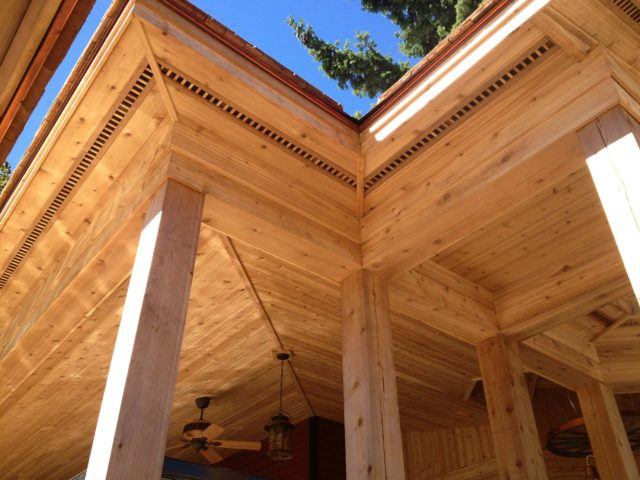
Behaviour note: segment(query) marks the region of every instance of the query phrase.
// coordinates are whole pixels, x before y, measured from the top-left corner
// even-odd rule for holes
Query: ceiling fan
[[[204,410],[210,405],[211,397],[198,397],[195,401],[197,408],[200,409],[200,417],[198,421],[186,424],[183,429],[183,437],[180,444],[170,447],[165,450],[169,451],[189,448],[193,448],[199,453],[211,464],[221,461],[223,458],[215,449],[215,448],[260,451],[262,446],[260,442],[254,441],[224,440],[218,438],[225,430],[222,426],[212,423],[204,419]]]

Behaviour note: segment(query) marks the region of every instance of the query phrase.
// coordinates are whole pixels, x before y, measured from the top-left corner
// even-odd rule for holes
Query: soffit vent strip
[[[594,320],[603,326],[607,327],[613,323],[614,319],[610,317],[610,316],[599,310],[595,310],[587,314],[587,316]]]
[[[116,131],[123,126],[123,122],[153,77],[150,67],[146,66],[140,75],[133,82],[130,88],[112,114],[108,119],[65,182],[36,223],[16,252],[0,277],[0,289],[4,288],[10,279],[46,230],[62,207],[66,203],[77,186],[103,151]]]
[[[634,22],[640,24],[640,8],[631,0],[611,0],[614,5],[618,8],[626,15],[631,18]]]
[[[520,76],[531,67],[540,62],[556,46],[548,39],[533,49],[523,58],[496,77],[488,84],[472,96],[464,101],[446,115],[433,127],[429,130],[425,131],[419,140],[408,147],[399,155],[388,162],[377,171],[368,176],[365,180],[364,187],[365,193],[369,193],[372,189],[380,184],[382,180],[389,178],[390,174],[394,173],[404,166],[425,148],[441,138],[477,110],[491,98],[492,98],[515,78]]]
[[[355,177],[332,164],[318,155],[303,148],[288,139],[280,132],[251,117],[226,101],[197,85],[183,75],[165,66],[160,65],[160,70],[166,77],[202,98],[247,127],[256,133],[276,143],[301,159],[328,174],[351,188],[355,188],[357,182]]]

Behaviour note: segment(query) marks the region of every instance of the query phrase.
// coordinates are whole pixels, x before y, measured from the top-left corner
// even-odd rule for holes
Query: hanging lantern
[[[278,413],[272,416],[269,423],[265,427],[269,434],[268,443],[269,441],[267,455],[273,460],[287,460],[292,458],[291,445],[291,434],[295,427],[291,422],[289,416],[282,410],[283,386],[284,364],[289,358],[289,354],[281,352],[275,356],[281,362],[280,383],[280,397]]]

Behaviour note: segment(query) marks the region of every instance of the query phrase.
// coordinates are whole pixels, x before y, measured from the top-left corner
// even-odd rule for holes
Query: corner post
[[[582,129],[578,133],[591,175],[607,218],[636,298],[640,303],[640,226],[640,126],[622,107],[618,106],[600,116]]]
[[[152,198],[141,233],[108,375],[86,475],[86,480],[160,478],[180,352],[202,216],[203,195],[170,179]]]
[[[637,467],[614,395],[611,389],[601,382],[596,381],[577,389],[578,398],[593,451],[595,455],[598,472],[602,480],[640,480],[640,476]]]
[[[506,338],[502,334],[485,339],[477,345],[477,350],[492,433],[494,441],[500,479],[518,480],[534,479],[543,480],[548,478],[545,466],[527,384],[517,343]]]
[[[342,283],[343,339],[343,369],[346,467],[348,480],[372,479],[379,480],[404,480],[405,476],[395,371],[393,361],[387,285],[384,279],[369,271],[363,270],[355,273]]]

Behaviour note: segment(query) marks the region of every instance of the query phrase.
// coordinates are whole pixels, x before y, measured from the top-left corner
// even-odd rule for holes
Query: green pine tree
[[[9,163],[5,161],[1,164],[0,165],[0,191],[1,193],[5,185],[8,181],[11,174],[11,169]]]
[[[410,62],[397,62],[389,55],[382,54],[368,32],[356,32],[354,46],[348,41],[328,42],[320,38],[311,26],[301,20],[296,21],[290,16],[287,21],[296,36],[314,58],[328,77],[337,81],[341,89],[350,88],[357,96],[373,98],[391,86],[410,68]],[[420,58],[425,55],[480,5],[481,0],[360,0],[363,10],[384,15],[399,27],[397,34],[400,52],[410,58]]]

